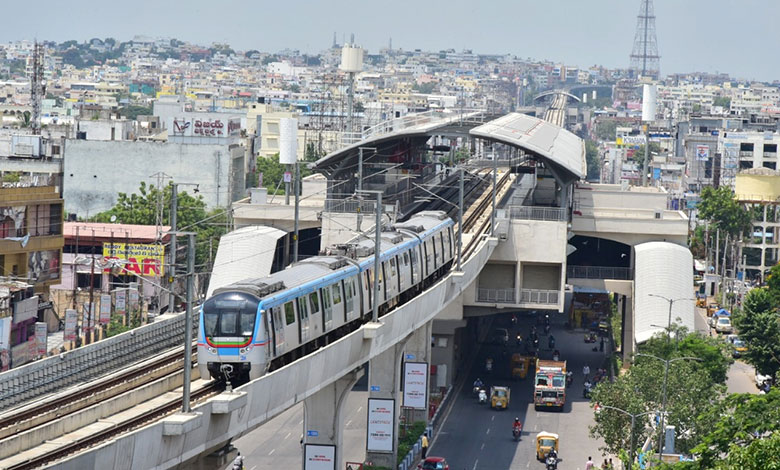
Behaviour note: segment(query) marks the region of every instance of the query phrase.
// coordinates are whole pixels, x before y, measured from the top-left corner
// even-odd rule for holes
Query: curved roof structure
[[[553,124],[538,118],[518,113],[511,113],[472,129],[468,132],[474,136],[503,143],[514,146],[534,155],[549,165],[563,181],[579,180],[587,176],[584,141],[572,133]]]
[[[635,269],[634,336],[637,343],[645,342],[657,333],[663,332],[668,322],[669,310],[669,301],[664,299],[672,299],[672,321],[687,327],[689,331],[694,331],[694,302],[692,298],[693,274],[693,258],[691,252],[685,247],[670,242],[649,242],[635,246]]]
[[[534,96],[534,101],[537,101],[545,97],[558,94],[562,94],[567,96],[579,102],[583,101],[578,97],[568,92],[561,90],[552,90],[545,92],[541,93],[535,97]]]

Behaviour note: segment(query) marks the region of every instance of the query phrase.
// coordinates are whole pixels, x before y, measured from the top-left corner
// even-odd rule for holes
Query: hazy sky
[[[640,0],[388,0],[320,0],[252,1],[222,0],[154,1],[38,0],[34,7],[25,2],[3,1],[0,18],[0,41],[37,38],[57,41],[112,37],[127,41],[137,34],[158,37],[173,37],[205,45],[225,41],[237,49],[271,51],[292,48],[315,53],[331,45],[333,33],[337,31],[339,44],[354,31],[357,43],[373,52],[386,46],[391,36],[395,48],[432,50],[469,48],[481,53],[509,53],[537,59],[548,59],[582,67],[599,64],[611,67],[628,67]],[[776,0],[654,0],[662,74],[693,71],[726,72],[735,77],[767,80],[780,79],[780,28],[776,23],[780,15],[780,2]]]

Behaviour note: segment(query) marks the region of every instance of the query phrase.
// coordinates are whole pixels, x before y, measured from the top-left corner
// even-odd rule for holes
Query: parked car
[[[498,344],[504,345],[508,344],[509,338],[509,334],[507,329],[503,328],[497,328],[494,332],[493,341]]]
[[[733,333],[733,327],[731,321],[729,317],[722,316],[717,319],[715,325],[715,329],[717,333]]]
[[[417,468],[420,470],[449,470],[449,466],[445,458],[441,457],[435,457],[431,456],[426,458]]]

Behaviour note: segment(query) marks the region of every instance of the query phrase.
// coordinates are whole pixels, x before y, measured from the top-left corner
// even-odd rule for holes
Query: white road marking
[[[486,431],[486,434],[489,434],[490,430],[490,429],[489,427]]]
[[[257,467],[258,466],[254,466],[249,470],[255,470]]]
[[[304,421],[302,418],[299,423],[299,425],[301,425],[305,422]]]
[[[360,406],[357,410],[357,412],[361,412],[362,408],[362,406]]]
[[[349,426],[352,422],[352,420],[348,420],[350,421],[347,421],[346,426]]]
[[[494,421],[495,417],[495,416],[494,414],[491,418],[491,421]]]
[[[473,467],[473,470],[476,470],[478,462],[478,458],[477,461],[476,459]]]
[[[284,439],[288,439],[291,435],[291,432],[288,432]]]
[[[529,468],[530,466],[530,460],[527,464],[526,468]]]
[[[275,452],[275,449],[272,449],[269,453],[268,455],[270,456],[271,455]]]
[[[484,450],[485,445],[484,441],[481,446],[480,450]]]

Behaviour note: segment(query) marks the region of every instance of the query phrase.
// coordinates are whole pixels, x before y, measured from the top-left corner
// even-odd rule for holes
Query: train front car
[[[201,308],[198,342],[198,365],[201,377],[210,376],[218,380],[231,379],[241,381],[257,378],[264,374],[267,361],[266,347],[268,339],[259,309],[260,299],[255,295],[239,290],[232,290],[228,287],[216,291],[216,294],[206,301]]]

